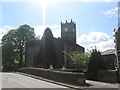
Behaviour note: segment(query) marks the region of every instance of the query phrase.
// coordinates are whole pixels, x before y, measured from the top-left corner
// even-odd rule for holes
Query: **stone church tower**
[[[76,25],[72,20],[72,18],[70,22],[67,22],[67,19],[65,23],[62,23],[61,21],[61,38],[63,45],[63,51],[67,52],[71,52],[76,51]],[[64,67],[69,68],[70,66],[70,60],[67,60],[65,57],[64,60]]]
[[[61,38],[63,42],[63,45],[64,51],[68,52],[75,51],[76,39],[76,25],[72,20],[71,18],[71,22],[67,22],[67,21],[66,19],[66,23],[62,23],[61,21]]]
[[[64,56],[64,52],[63,54],[64,50],[66,52],[72,52],[76,51],[77,52],[84,53],[85,50],[84,47],[81,46],[76,43],[76,23],[71,20],[70,22],[66,21],[65,23],[63,22],[61,22],[61,38],[54,38],[55,50],[55,54],[56,58],[55,61],[56,59],[55,64],[56,64],[54,68],[62,68],[63,66],[67,68],[70,68],[71,64],[70,60],[65,59]],[[40,41],[31,41],[27,43],[26,44],[26,66],[31,67],[38,67],[43,68],[44,65],[42,63],[42,59],[39,58],[39,56],[40,56],[38,52],[42,49],[40,49],[42,41],[43,40],[38,40]],[[49,47],[49,44],[45,44],[48,45]],[[51,53],[48,54],[51,55]]]

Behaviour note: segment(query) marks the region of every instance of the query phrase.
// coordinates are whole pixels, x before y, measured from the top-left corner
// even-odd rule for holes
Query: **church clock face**
[[[65,31],[68,31],[68,28],[65,28]]]

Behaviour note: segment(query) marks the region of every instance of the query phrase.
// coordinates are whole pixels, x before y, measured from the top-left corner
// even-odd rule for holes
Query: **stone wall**
[[[116,57],[115,54],[110,54],[108,55],[102,55],[106,64],[108,70],[115,70]]]
[[[52,80],[65,83],[76,85],[84,85],[85,83],[85,75],[82,73],[77,73],[67,72],[57,71],[45,69],[35,68],[20,68],[22,69],[17,70],[21,72],[30,74],[42,77]]]
[[[63,50],[63,46],[62,42],[60,38],[56,39],[55,37],[55,45],[56,59],[56,67],[58,68],[62,68],[64,65]]]
[[[38,55],[39,50],[40,46],[40,40],[33,40],[35,41],[30,41],[26,43],[26,51],[25,56],[26,66],[31,67],[33,67],[34,63],[33,59],[34,57],[34,56]]]
[[[117,81],[117,72],[114,70],[99,70],[97,74],[98,76],[98,80],[100,81],[112,83],[116,83]]]

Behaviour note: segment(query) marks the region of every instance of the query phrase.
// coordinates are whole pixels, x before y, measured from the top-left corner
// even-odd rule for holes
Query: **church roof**
[[[79,52],[83,51],[84,54],[85,50],[84,52],[85,48],[77,44],[76,43],[75,48],[77,50],[74,50]]]

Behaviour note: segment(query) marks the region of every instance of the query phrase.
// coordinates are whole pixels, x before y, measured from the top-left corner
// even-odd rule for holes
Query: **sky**
[[[0,17],[1,21],[0,28],[0,38],[1,40],[2,36],[12,29],[17,28],[21,25],[26,24],[27,24],[34,28],[36,36],[38,36],[42,37],[43,34],[46,27],[48,27],[52,30],[53,36],[57,38],[61,36],[61,30],[60,26],[61,22],[66,22],[66,19],[69,23],[71,20],[72,19],[76,24],[77,44],[79,44],[81,46],[85,47],[86,51],[88,49],[94,48],[96,46],[98,50],[103,51],[107,50],[108,49],[113,49],[115,44],[114,43],[113,30],[114,28],[118,28],[118,0],[98,0],[97,2],[94,0],[63,0],[59,1],[51,0],[43,0],[45,1],[39,0],[17,0],[19,1],[11,0],[2,0],[0,3]]]

